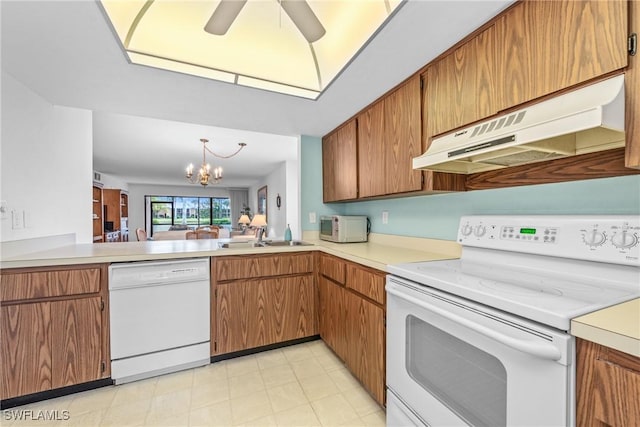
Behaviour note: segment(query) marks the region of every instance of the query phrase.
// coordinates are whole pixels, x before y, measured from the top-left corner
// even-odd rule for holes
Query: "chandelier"
[[[186,170],[186,177],[189,182],[193,184],[198,183],[206,187],[209,183],[216,184],[222,180],[223,176],[223,171],[220,166],[216,167],[212,170],[210,164],[206,162],[206,152],[207,152],[216,157],[225,159],[233,157],[241,151],[246,145],[246,143],[239,143],[239,148],[232,154],[225,156],[217,154],[208,148],[206,144],[210,141],[204,138],[199,140],[203,143],[202,163],[196,177],[194,174],[194,165],[190,163]]]

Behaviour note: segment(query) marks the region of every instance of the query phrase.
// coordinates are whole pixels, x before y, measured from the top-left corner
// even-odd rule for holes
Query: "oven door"
[[[425,425],[440,426],[470,425],[477,426],[561,426],[574,424],[574,370],[573,366],[574,350],[573,340],[569,335],[440,291],[389,275],[387,281],[387,384],[389,389],[405,407],[406,411],[421,420]],[[394,420],[388,419],[389,425],[393,425]]]

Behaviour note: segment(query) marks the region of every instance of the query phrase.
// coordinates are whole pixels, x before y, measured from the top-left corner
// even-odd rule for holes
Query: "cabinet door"
[[[628,57],[629,67],[625,74],[625,112],[626,116],[625,129],[626,140],[625,151],[625,167],[640,169],[640,140],[637,136],[640,132],[640,95],[637,88],[640,87],[640,54],[636,53],[636,55]],[[632,1],[628,3],[630,19],[629,20],[629,33],[635,33],[640,35],[640,2],[636,1]]]
[[[314,335],[317,333],[315,321],[315,300],[311,274],[291,277],[236,281],[217,285],[217,350],[219,354],[242,350]]]
[[[384,100],[385,144],[384,142],[385,166],[383,177],[386,182],[386,194],[392,194],[420,190],[422,186],[422,172],[418,170],[413,170],[412,159],[422,154],[420,86],[420,76],[415,76],[401,86]]]
[[[345,359],[347,366],[362,383],[365,387],[380,404],[384,404],[385,384],[385,365],[384,312],[382,308],[366,300],[351,292],[345,292],[346,310],[347,340],[349,345]]]
[[[497,112],[495,84],[496,55],[494,50],[495,46],[495,30],[492,26],[445,57],[431,65],[427,71],[425,102],[429,112],[426,125],[430,137],[455,129],[470,123],[492,115]]]
[[[385,102],[381,101],[376,103],[358,116],[357,122],[358,136],[358,169],[359,197],[368,197],[386,194],[388,177],[385,172],[385,114]]]
[[[44,303],[31,303],[3,306],[0,309],[1,316],[0,329],[2,339],[0,343],[1,348],[0,359],[2,392],[0,398],[4,399],[47,390],[52,388],[52,365],[51,354],[52,342],[50,333],[51,327],[51,310],[50,303]]]
[[[622,68],[627,65],[627,0],[595,1],[524,1],[509,10],[497,23],[497,39],[500,43],[495,50],[498,56],[498,70],[501,77],[496,82],[500,91],[500,110],[509,108]]]
[[[323,194],[324,202],[328,202],[353,199],[357,198],[357,150],[356,143],[357,139],[356,130],[356,120],[352,119],[336,131],[329,135],[323,138]]]
[[[52,369],[53,375],[52,386],[55,388],[92,381],[104,377],[102,368],[104,360],[102,352],[102,320],[101,301],[99,297],[77,299],[51,302],[51,317],[52,321],[51,336],[54,344],[52,348]]]
[[[345,360],[347,344],[345,318],[345,307],[344,303],[345,293],[344,288],[322,276],[319,278],[320,324],[320,335],[325,342],[341,359]]]

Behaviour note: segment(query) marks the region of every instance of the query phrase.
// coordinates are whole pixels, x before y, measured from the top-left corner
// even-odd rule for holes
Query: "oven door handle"
[[[458,315],[452,313],[411,296],[407,295],[387,286],[387,292],[399,298],[403,299],[424,309],[437,314],[449,320],[454,322],[505,345],[522,352],[533,355],[539,358],[557,361],[561,359],[561,353],[559,349],[547,342],[522,340],[503,334],[484,326],[478,324]]]

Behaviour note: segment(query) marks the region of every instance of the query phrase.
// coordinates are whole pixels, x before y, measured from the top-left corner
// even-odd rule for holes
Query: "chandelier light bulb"
[[[222,180],[223,176],[223,169],[219,166],[213,168],[213,174],[212,172],[212,168],[210,164],[206,162],[206,153],[208,152],[213,156],[225,159],[232,157],[239,153],[246,145],[246,143],[239,143],[239,148],[234,153],[225,156],[217,154],[208,148],[206,144],[210,141],[206,139],[199,139],[203,144],[202,162],[197,177],[193,178],[194,164],[189,164],[186,169],[186,178],[193,184],[199,183],[203,186],[207,186],[209,184],[209,180],[213,175],[213,184],[216,184]]]

